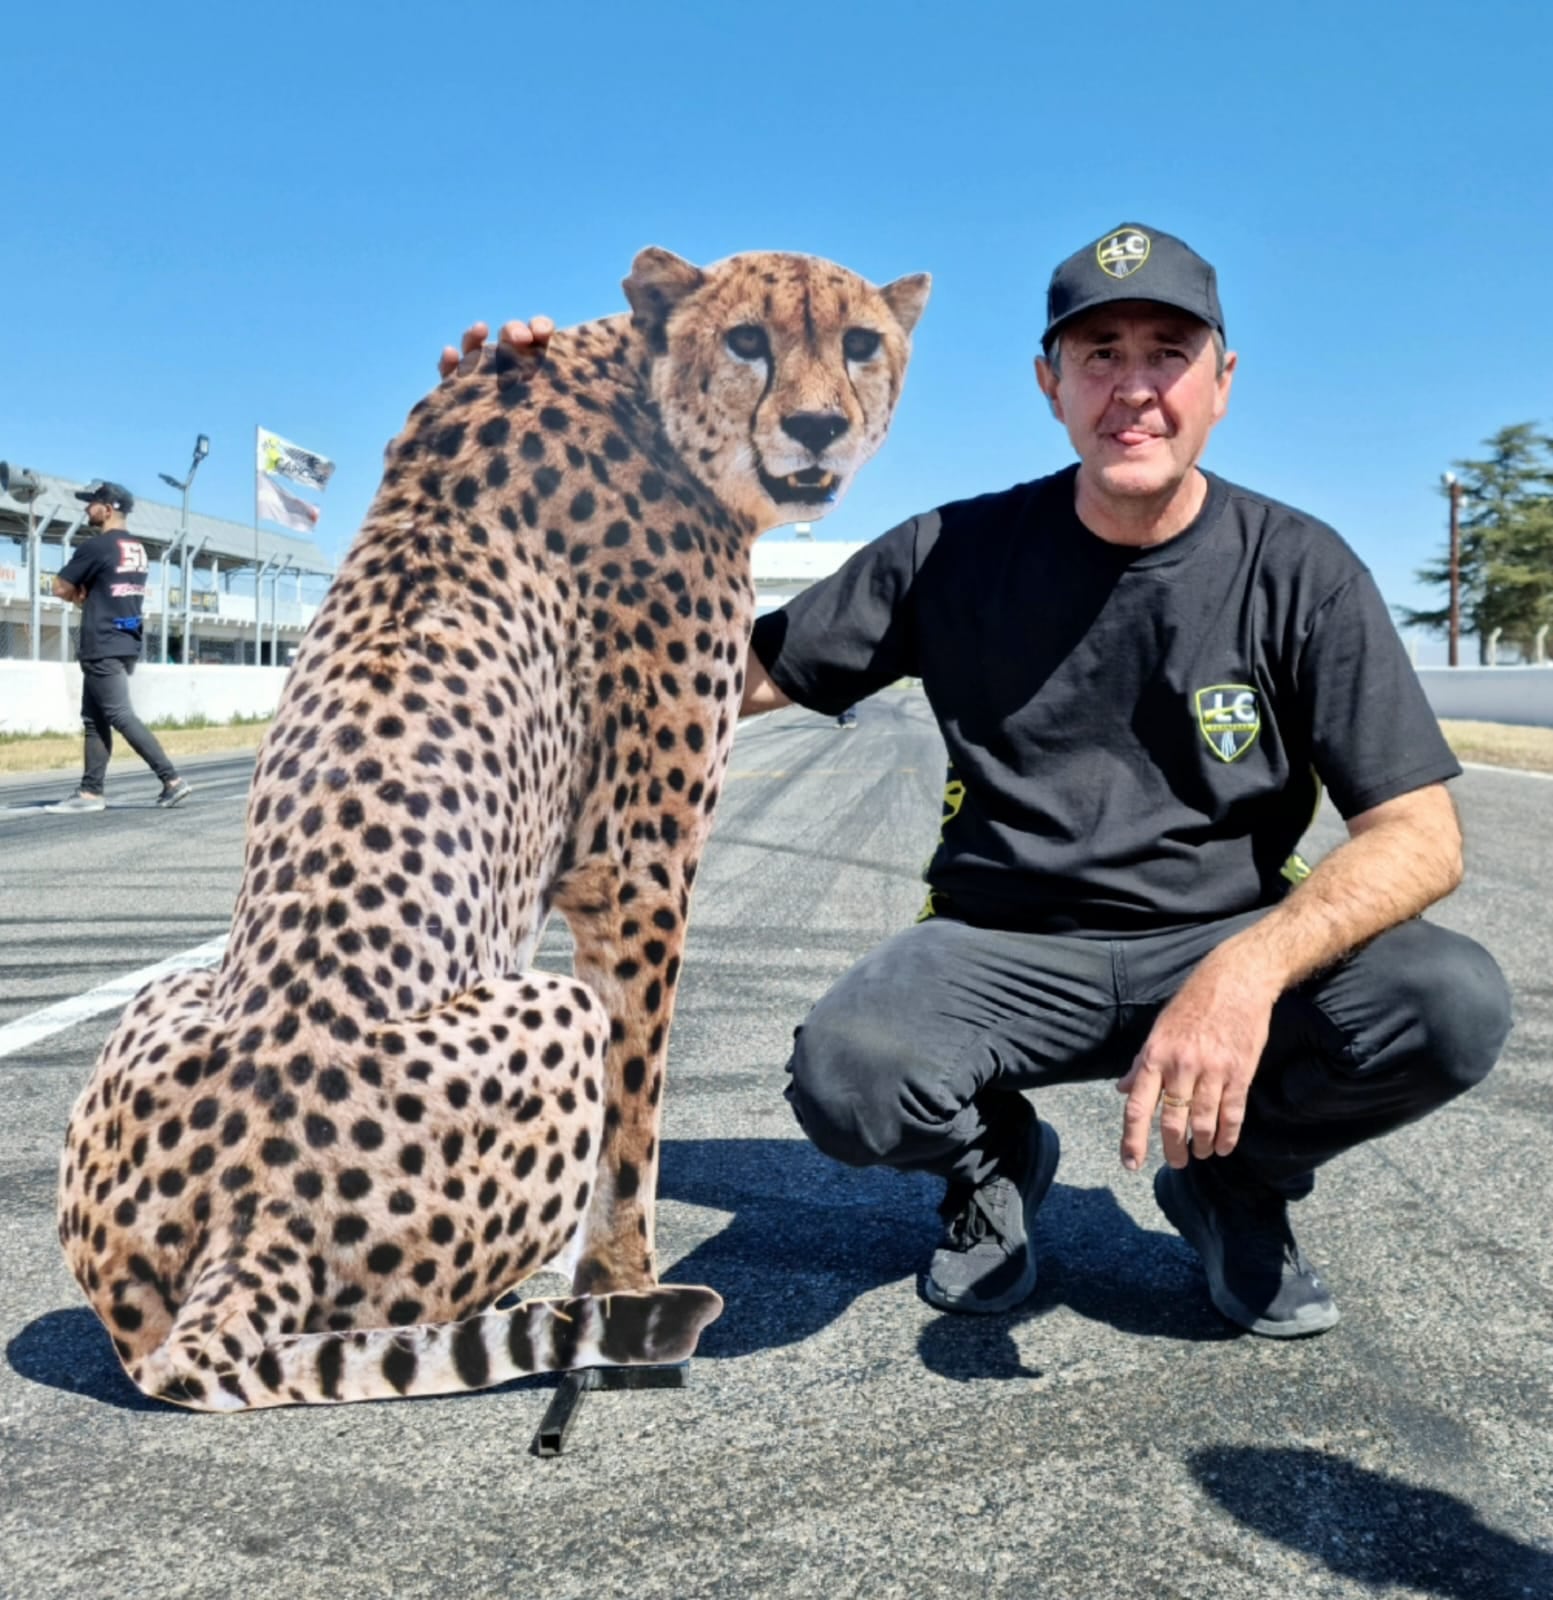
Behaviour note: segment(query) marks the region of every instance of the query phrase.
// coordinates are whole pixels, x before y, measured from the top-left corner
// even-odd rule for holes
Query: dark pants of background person
[[[116,729],[165,786],[177,776],[176,769],[157,740],[136,715],[129,700],[129,678],[136,664],[132,658],[111,657],[79,661],[83,677],[82,716],[85,732],[85,769],[81,787],[84,792],[101,795],[104,791],[106,771],[112,751],[113,733]]]
[[[1118,940],[986,930],[940,917],[915,925],[873,950],[822,998],[796,1034],[787,1096],[807,1136],[822,1152],[851,1165],[887,1164],[977,1185],[991,1175],[1000,1153],[998,1102],[1010,1092],[1125,1074],[1163,1006],[1212,947],[1265,913],[1258,912],[1191,929]],[[1510,1028],[1510,992],[1492,956],[1465,937],[1415,918],[1382,934],[1342,962],[1282,995],[1273,1012],[1268,1045],[1251,1087],[1245,1124],[1235,1152],[1212,1162],[1215,1178],[1251,1202],[1303,1198],[1312,1189],[1314,1169],[1341,1152],[1421,1117],[1477,1083],[1491,1070]]]

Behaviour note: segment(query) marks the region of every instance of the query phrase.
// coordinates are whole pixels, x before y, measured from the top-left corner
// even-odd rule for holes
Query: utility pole
[[[183,586],[185,593],[185,610],[187,614],[187,594],[190,584],[188,549],[189,530],[188,525],[189,491],[200,463],[209,454],[210,444],[208,436],[201,434],[196,439],[191,464],[186,477],[180,480],[167,473],[158,474],[162,481],[181,491],[182,501],[180,532],[177,545],[181,552]],[[162,554],[161,599],[162,664],[169,661],[169,644],[167,572],[171,548]],[[191,665],[188,660],[187,639],[185,634],[184,643],[184,665]]]
[[[1454,472],[1447,472],[1442,475],[1442,482],[1448,494],[1450,507],[1449,524],[1449,665],[1453,668],[1459,666],[1460,614],[1460,543],[1459,510],[1462,487]]]

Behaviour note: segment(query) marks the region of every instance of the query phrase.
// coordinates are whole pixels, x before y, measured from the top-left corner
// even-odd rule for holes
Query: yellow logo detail
[[[1236,761],[1252,747],[1260,730],[1260,712],[1257,692],[1253,687],[1240,684],[1211,685],[1196,691],[1195,702],[1198,727],[1209,747],[1219,759],[1227,763]]]
[[[1151,247],[1149,236],[1136,228],[1123,228],[1099,242],[1096,248],[1096,260],[1102,271],[1115,279],[1124,280],[1141,268],[1148,258]]]
[[[943,796],[939,840],[941,845],[947,825],[957,816],[963,805],[966,791],[964,782],[954,777],[954,770],[951,764],[946,770],[946,785]],[[927,900],[915,921],[921,923],[936,915],[935,892],[930,889]]]

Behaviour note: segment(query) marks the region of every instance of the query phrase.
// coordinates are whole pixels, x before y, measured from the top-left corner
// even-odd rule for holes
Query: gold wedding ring
[[[1172,1109],[1190,1108],[1192,1102],[1190,1097],[1178,1097],[1167,1094],[1162,1094],[1162,1104],[1166,1107]]]

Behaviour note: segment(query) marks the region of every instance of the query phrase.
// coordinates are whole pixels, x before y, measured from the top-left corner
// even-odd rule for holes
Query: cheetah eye
[[[769,360],[771,352],[766,333],[760,326],[745,323],[730,330],[726,336],[726,345],[732,354],[742,360]]]
[[[843,338],[843,349],[846,359],[850,361],[864,361],[870,359],[877,352],[881,342],[881,335],[877,332],[862,328],[851,328],[846,331]]]

